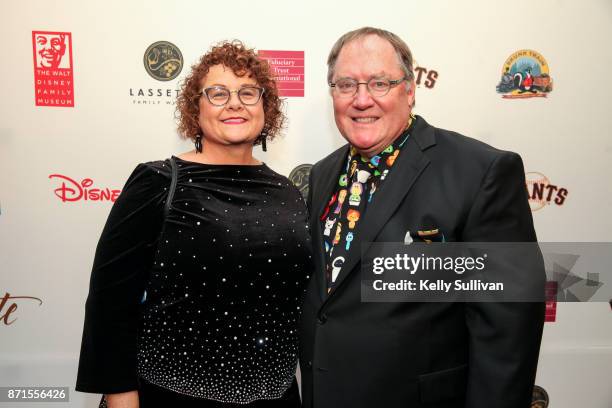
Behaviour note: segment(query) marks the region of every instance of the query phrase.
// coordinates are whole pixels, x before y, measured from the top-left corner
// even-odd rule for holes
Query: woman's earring
[[[194,142],[195,146],[195,149],[197,153],[202,153],[202,137],[201,135],[197,135]]]
[[[266,145],[268,133],[267,130],[263,129],[260,135],[262,138],[261,142],[262,148],[262,149],[265,153],[267,150],[267,143]]]

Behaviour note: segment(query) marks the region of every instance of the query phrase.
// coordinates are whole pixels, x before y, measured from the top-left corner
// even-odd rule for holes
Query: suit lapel
[[[422,151],[435,144],[434,128],[428,125],[423,119],[419,117],[411,136],[403,147],[397,161],[385,180],[381,184],[366,212],[366,216],[357,226],[356,236],[351,245],[353,249],[349,253],[347,258],[337,279],[336,288],[327,298],[325,303],[334,296],[346,278],[355,271],[355,267],[360,261],[362,252],[367,250],[378,234],[398,208],[411,188],[431,161]]]

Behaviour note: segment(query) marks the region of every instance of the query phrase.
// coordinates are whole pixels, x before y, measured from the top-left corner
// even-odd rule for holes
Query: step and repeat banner
[[[66,401],[48,406],[95,407],[100,397],[74,392],[86,296],[96,243],[111,207],[131,171],[140,162],[162,159],[191,149],[193,145],[180,139],[176,132],[175,103],[180,84],[198,58],[220,40],[239,39],[269,60],[278,83],[289,125],[282,137],[269,144],[267,153],[258,148],[255,155],[279,173],[289,176],[302,191],[307,191],[309,166],[343,144],[333,119],[332,102],[326,82],[326,57],[335,40],[347,31],[367,25],[387,29],[401,36],[411,48],[416,60],[416,112],[435,126],[450,129],[522,155],[525,166],[527,190],[539,240],[547,242],[610,242],[612,227],[612,161],[611,68],[612,1],[594,0],[579,3],[562,0],[498,2],[482,0],[456,1],[316,1],[297,3],[270,0],[222,2],[164,1],[129,2],[113,0],[102,2],[60,1],[26,1],[1,4],[0,26],[4,55],[0,79],[0,386],[68,387]],[[556,303],[552,297],[547,303],[545,328],[533,407],[612,407],[612,390],[609,385],[612,363],[612,310],[607,302]],[[570,270],[577,259],[567,252],[558,267]]]

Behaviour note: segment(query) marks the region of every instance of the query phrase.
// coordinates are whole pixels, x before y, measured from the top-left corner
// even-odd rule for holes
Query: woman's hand
[[[106,395],[107,405],[108,408],[139,408],[139,400],[138,391],[134,391],[124,392],[125,393],[108,394]]]

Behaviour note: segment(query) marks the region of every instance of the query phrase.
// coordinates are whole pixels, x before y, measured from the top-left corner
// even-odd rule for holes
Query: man
[[[36,50],[38,57],[37,66],[44,68],[59,68],[67,47],[66,44],[66,34],[44,34],[38,33],[36,36]]]
[[[545,307],[540,303],[364,303],[360,296],[360,247],[372,242],[451,241],[471,242],[536,241],[525,185],[524,172],[520,157],[458,134],[433,127],[420,117],[412,115],[415,93],[412,56],[406,44],[392,32],[366,27],[343,35],[333,47],[328,60],[328,74],[337,128],[349,143],[313,166],[310,175],[309,203],[316,269],[303,306],[300,361],[304,406],[309,408],[410,407],[528,408],[536,371]]]

